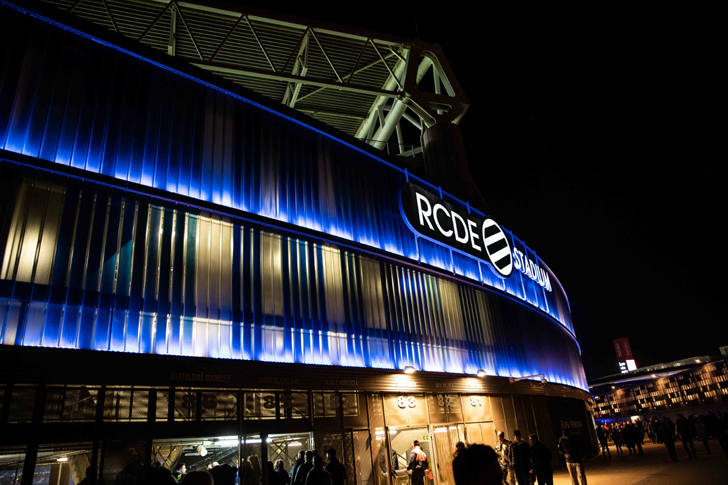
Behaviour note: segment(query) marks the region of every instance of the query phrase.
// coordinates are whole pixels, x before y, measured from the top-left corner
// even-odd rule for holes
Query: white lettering
[[[479,236],[473,232],[473,229],[476,228],[476,223],[468,218],[467,224],[468,224],[469,235],[471,240],[471,246],[475,249],[479,251],[482,251],[481,247],[476,244],[475,240],[479,238]]]
[[[432,213],[432,210],[429,202],[426,197],[418,193],[415,193],[417,201],[420,225],[424,226],[424,222],[426,222],[430,229],[435,230],[429,219]],[[426,206],[426,210],[423,209],[423,201]]]
[[[453,233],[453,230],[447,230],[449,231],[444,230],[440,224],[438,217],[438,210],[442,210],[449,219],[451,217],[450,212],[442,205],[438,203],[434,206],[433,213],[436,225],[440,232],[446,237],[451,237]]]
[[[453,225],[455,238],[458,242],[464,244],[468,242],[468,230],[464,219],[460,215],[453,211],[452,214]],[[464,235],[462,238],[459,236],[457,224],[455,219],[459,220],[462,225],[464,231]]]

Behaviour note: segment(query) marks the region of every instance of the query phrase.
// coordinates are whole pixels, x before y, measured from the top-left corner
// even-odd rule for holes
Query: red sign
[[[628,338],[621,338],[619,339],[614,339],[613,343],[618,360],[618,361],[623,362],[634,359],[632,353]]]

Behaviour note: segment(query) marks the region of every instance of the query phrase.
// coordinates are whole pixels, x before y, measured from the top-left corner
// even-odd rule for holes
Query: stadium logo
[[[401,190],[401,208],[406,220],[414,231],[428,238],[447,245],[459,251],[489,262],[495,274],[503,278],[509,277],[513,269],[513,257],[508,239],[500,226],[492,219],[475,217],[416,185],[408,182]]]

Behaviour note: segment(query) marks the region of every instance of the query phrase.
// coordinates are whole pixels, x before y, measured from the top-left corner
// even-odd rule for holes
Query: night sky
[[[489,206],[491,215],[534,249],[558,276],[569,298],[588,379],[619,372],[611,339],[628,336],[638,366],[709,354],[719,354],[718,346],[728,345],[725,246],[725,150],[710,150],[724,123],[718,104],[720,55],[717,40],[709,37],[709,30],[685,11],[638,17],[631,13],[528,11],[438,11],[395,4],[356,4],[358,10],[336,11],[304,4],[280,8],[266,2],[244,2],[250,7],[440,43],[471,105],[461,124],[471,170]]]

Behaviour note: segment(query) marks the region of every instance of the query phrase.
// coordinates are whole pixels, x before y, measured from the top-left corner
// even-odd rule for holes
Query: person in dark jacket
[[[529,472],[531,468],[530,453],[530,449],[528,443],[522,439],[520,430],[514,430],[514,439],[509,451],[509,459],[515,474],[518,485],[529,485]]]
[[[252,455],[247,458],[251,465],[252,471],[249,485],[259,485],[262,480],[262,469],[260,465],[259,460],[257,455]]]
[[[673,462],[679,461],[676,454],[675,446],[672,432],[671,432],[669,427],[665,421],[658,421],[656,425],[656,434],[660,442],[664,443]]]
[[[535,475],[539,485],[553,485],[553,472],[551,464],[552,454],[549,448],[538,440],[537,435],[533,434],[529,436],[529,442],[531,457],[531,468],[530,473]]]
[[[611,457],[611,455],[608,444],[608,436],[601,424],[596,426],[596,433],[601,447],[602,455],[606,455]]]
[[[421,448],[418,440],[413,441],[413,447],[410,453],[409,463],[407,469],[412,471],[411,478],[411,485],[424,485],[424,476],[426,471],[429,467],[429,462],[427,456]]]
[[[326,452],[327,465],[326,465],[325,469],[331,476],[332,485],[345,485],[346,481],[346,471],[344,465],[340,462],[336,456],[336,450],[332,448]]]
[[[305,452],[304,450],[300,450],[297,455],[296,461],[292,467],[290,474],[290,479],[289,483],[292,483],[295,479],[296,472],[298,467],[304,463],[305,463]]]
[[[312,466],[306,477],[305,485],[332,485],[332,481],[331,476],[328,471],[326,471],[322,465],[323,461],[322,457],[316,455],[312,457]]]
[[[687,453],[690,460],[694,458],[697,460],[698,458],[696,454],[693,441],[694,436],[694,432],[689,422],[682,414],[677,414],[678,418],[676,424],[677,431],[684,448]]]
[[[624,443],[628,450],[630,455],[636,454],[635,447],[636,441],[636,437],[634,428],[630,422],[624,426],[622,433]]]
[[[464,447],[458,451],[457,455],[452,462],[455,485],[502,485],[503,483],[500,464],[498,462],[499,455],[489,446],[473,444],[466,448]]]
[[[288,473],[285,468],[285,465],[282,459],[278,459],[275,463],[274,468],[274,472],[279,476],[279,480],[281,484],[286,485],[291,485],[291,479]]]
[[[175,470],[172,474],[173,478],[178,482],[180,482],[183,477],[186,473],[187,471],[186,464],[184,463],[179,463],[175,466]]]
[[[562,436],[559,441],[558,448],[558,452],[564,456],[570,476],[572,481],[572,485],[587,485],[583,463],[583,457],[585,450],[583,445],[577,436],[570,436],[569,429],[563,429]]]
[[[312,451],[308,450],[305,454],[305,462],[299,466],[296,470],[296,474],[293,478],[293,485],[306,485],[307,476],[313,466],[312,460],[314,455]]]

